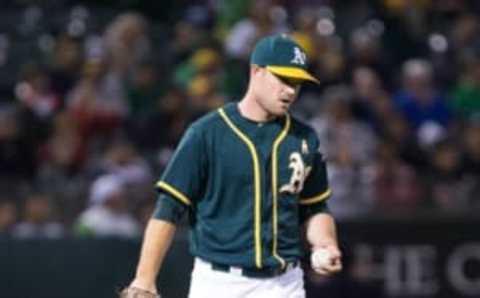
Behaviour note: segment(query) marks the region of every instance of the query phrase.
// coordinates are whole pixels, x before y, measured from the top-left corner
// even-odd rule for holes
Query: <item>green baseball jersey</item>
[[[170,162],[156,186],[159,191],[167,194],[190,211],[191,229],[191,253],[208,261],[236,266],[253,268],[276,267],[290,261],[298,260],[302,255],[300,225],[310,215],[324,210],[326,200],[330,194],[327,181],[325,164],[318,150],[318,141],[313,129],[287,115],[265,123],[252,122],[240,114],[237,103],[231,103],[199,119],[188,128]]]

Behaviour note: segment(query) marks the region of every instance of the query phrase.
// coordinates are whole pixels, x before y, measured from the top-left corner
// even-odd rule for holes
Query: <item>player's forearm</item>
[[[140,258],[137,269],[135,278],[131,285],[132,286],[148,290],[152,292],[156,292],[156,288],[155,284],[157,275],[161,267],[164,258],[172,241],[176,229],[175,225],[166,221],[154,219],[151,219],[148,224],[145,233]]]
[[[306,233],[307,239],[310,244],[313,248],[317,248],[327,246],[338,246],[337,234],[335,220],[330,214],[326,213],[318,213],[309,218],[306,225]]]

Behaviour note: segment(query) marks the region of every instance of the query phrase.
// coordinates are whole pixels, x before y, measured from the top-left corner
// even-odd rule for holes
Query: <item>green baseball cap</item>
[[[303,49],[293,40],[287,34],[278,34],[265,37],[259,40],[256,44],[251,56],[250,63],[263,67],[265,67],[271,72],[279,76],[287,78],[304,80],[319,83],[319,80],[309,73],[308,70],[306,55]]]

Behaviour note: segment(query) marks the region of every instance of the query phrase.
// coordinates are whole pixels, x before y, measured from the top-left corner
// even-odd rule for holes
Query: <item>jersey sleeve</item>
[[[184,205],[191,206],[201,193],[203,182],[205,178],[206,164],[206,160],[203,139],[199,131],[194,127],[190,127],[184,135],[170,161],[160,179],[156,184],[157,191],[167,194]]]
[[[300,195],[300,211],[301,219],[305,220],[313,214],[321,212],[328,212],[328,209],[326,201],[331,195],[331,191],[328,182],[326,163],[321,153],[317,151],[313,153],[312,164],[312,169],[310,174],[307,178],[303,189]],[[318,140],[315,143],[315,148],[318,148]]]
[[[188,206],[184,204],[170,195],[164,193],[160,193],[158,197],[156,205],[152,216],[153,218],[170,222],[174,224],[178,224],[181,220],[188,209]]]

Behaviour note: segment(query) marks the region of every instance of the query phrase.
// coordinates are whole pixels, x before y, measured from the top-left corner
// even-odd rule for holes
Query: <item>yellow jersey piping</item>
[[[223,108],[217,110],[221,116],[226,123],[234,132],[247,146],[250,152],[253,162],[254,188],[254,207],[254,225],[255,259],[255,263],[257,268],[262,268],[261,224],[261,200],[260,169],[258,157],[256,149],[252,141],[239,129],[234,125],[226,114]]]
[[[305,205],[313,204],[327,199],[331,194],[331,189],[327,189],[327,190],[320,194],[316,196],[308,198],[305,198],[300,200],[300,204]]]
[[[191,204],[191,200],[185,195],[174,187],[167,183],[163,181],[159,181],[156,185],[157,187],[162,189],[166,191],[174,197],[183,203],[190,206]]]
[[[277,249],[278,243],[277,239],[278,235],[278,148],[280,144],[286,136],[290,127],[290,118],[288,114],[286,116],[285,125],[281,132],[278,136],[274,142],[272,150],[272,194],[273,198],[272,207],[272,223],[273,233],[272,254],[281,264],[282,268],[286,267],[286,263],[284,259],[278,255]]]

